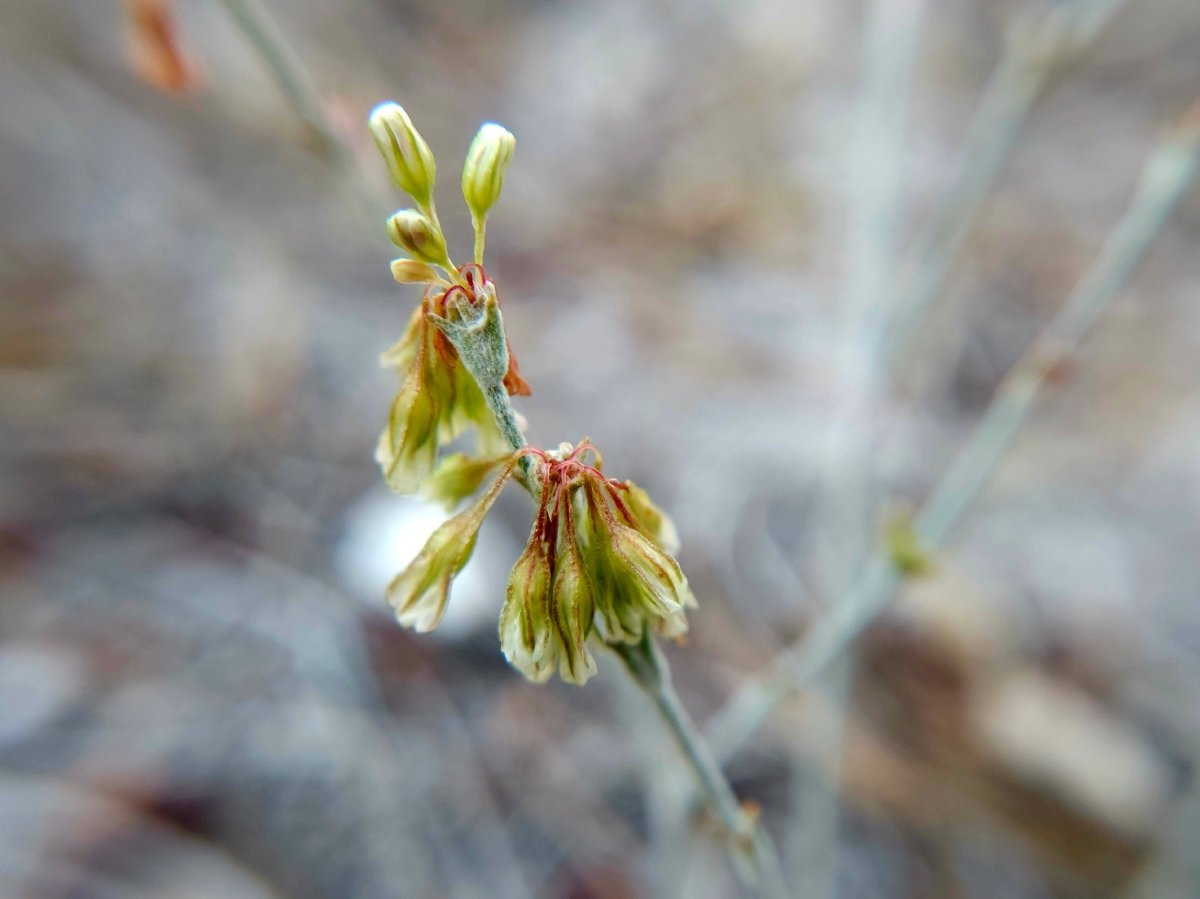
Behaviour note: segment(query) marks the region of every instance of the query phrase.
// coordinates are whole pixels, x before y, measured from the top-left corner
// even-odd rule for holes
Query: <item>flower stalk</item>
[[[697,605],[677,560],[678,535],[668,517],[633,482],[613,480],[603,473],[600,453],[587,440],[548,451],[529,445],[510,397],[529,393],[508,343],[496,287],[482,266],[487,215],[498,199],[515,144],[512,134],[495,124],[484,125],[473,142],[463,169],[462,188],[475,231],[474,262],[455,268],[432,203],[436,168],[431,151],[401,106],[385,102],[371,115],[371,129],[396,184],[413,198],[417,208],[399,211],[387,221],[388,235],[408,257],[391,263],[396,281],[428,285],[403,337],[381,360],[404,376],[376,454],[389,484],[400,492],[420,491],[451,508],[478,490],[494,471],[495,478],[474,503],[438,528],[412,563],[393,580],[387,594],[401,624],[422,631],[433,629],[442,617],[453,580],[469,560],[481,524],[509,478],[515,476],[539,505],[527,545],[512,569],[498,626],[502,654],[529,680],[541,683],[557,672],[564,681],[582,685],[598,671],[593,648],[610,648],[654,705],[694,773],[711,810],[727,834],[729,850],[739,875],[763,895],[786,896],[775,851],[763,827],[742,807],[673,689],[668,666],[654,642],[654,634],[676,638],[687,631],[686,609]],[[476,452],[439,456],[444,446],[470,427],[477,433]]]

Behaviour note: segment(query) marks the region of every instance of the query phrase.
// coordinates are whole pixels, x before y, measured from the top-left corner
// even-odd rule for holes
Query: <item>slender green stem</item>
[[[614,643],[608,645],[620,657],[634,681],[651,700],[694,772],[707,803],[726,831],[734,860],[740,874],[765,895],[782,897],[787,895],[779,861],[772,842],[755,818],[742,807],[703,738],[675,692],[666,660],[647,631],[637,644]]]
[[[1059,313],[1003,382],[969,439],[932,492],[913,524],[922,545],[931,549],[941,544],[995,471],[1049,377],[1067,353],[1074,350],[1115,297],[1196,176],[1200,162],[1200,102],[1179,127],[1148,160],[1133,202]],[[718,759],[727,759],[754,733],[781,698],[805,684],[840,655],[883,609],[902,580],[889,560],[874,553],[841,601],[813,625],[801,640],[776,658],[766,679],[744,685],[712,719],[705,731]]]
[[[518,450],[528,445],[506,389],[502,384],[483,388],[485,399],[501,432],[513,450]],[[533,476],[533,460],[531,456],[523,455],[519,463],[522,483],[530,493],[537,497],[540,491]]]
[[[476,264],[482,266],[484,255],[486,239],[486,219],[478,217],[472,214],[472,222],[474,233],[474,260]]]

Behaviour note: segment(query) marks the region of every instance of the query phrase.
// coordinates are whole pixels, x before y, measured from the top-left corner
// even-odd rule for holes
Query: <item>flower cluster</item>
[[[496,289],[481,266],[487,213],[500,194],[504,171],[516,143],[511,134],[498,125],[484,125],[471,147],[463,175],[463,189],[476,231],[476,261],[456,268],[450,257],[433,198],[437,167],[431,150],[401,106],[385,102],[373,111],[369,125],[395,183],[412,197],[417,208],[401,210],[388,219],[387,231],[392,241],[409,255],[391,263],[396,281],[428,285],[401,340],[382,355],[382,364],[399,372],[401,385],[375,453],[389,486],[401,493],[415,492],[433,476],[440,448],[474,427],[477,437],[476,452],[489,457],[510,447],[496,425],[484,392],[490,386],[515,396],[529,393],[503,335]],[[499,346],[484,346],[482,352],[471,353],[474,345],[489,338]],[[472,364],[477,358],[491,365]]]
[[[696,604],[679,565],[671,555],[679,547],[673,524],[636,484],[608,479],[602,472],[600,454],[585,440],[577,448],[565,443],[556,454],[534,451],[541,461],[540,504],[530,537],[510,576],[499,625],[501,644],[506,658],[531,681],[545,681],[557,667],[564,681],[583,683],[595,673],[595,663],[586,643],[594,628],[604,642],[638,642],[649,625],[665,636],[680,636],[688,629],[684,609]]]
[[[667,637],[686,632],[685,609],[696,604],[674,554],[679,543],[672,523],[638,486],[605,477],[599,452],[587,441],[549,452],[526,445],[508,396],[529,393],[506,339],[495,286],[482,267],[486,219],[497,198],[516,141],[505,129],[491,123],[480,129],[467,155],[461,186],[475,230],[475,262],[454,266],[432,200],[436,168],[432,152],[401,107],[387,102],[373,112],[370,127],[396,184],[413,198],[417,208],[399,211],[388,220],[388,236],[409,255],[392,263],[393,276],[401,283],[423,283],[427,287],[402,339],[382,356],[382,363],[401,372],[401,384],[375,455],[389,484],[399,492],[423,491],[452,509],[492,479],[475,501],[437,528],[417,557],[389,584],[388,599],[402,625],[428,632],[442,619],[453,580],[470,559],[482,521],[519,465],[522,483],[539,503],[529,541],[512,570],[499,620],[500,644],[507,659],[530,680],[543,682],[557,670],[565,681],[582,684],[596,672],[592,644],[637,644],[650,628]],[[457,453],[438,460],[440,449],[473,427],[477,440],[474,454]]]
[[[663,636],[680,637],[687,629],[685,610],[696,603],[673,553],[679,545],[673,524],[636,484],[609,479],[602,473],[600,455],[587,440],[576,447],[565,444],[553,453],[530,447],[509,455],[460,466],[477,485],[498,468],[499,474],[475,502],[437,529],[417,557],[389,586],[388,597],[401,624],[424,632],[436,626],[444,611],[451,583],[469,559],[482,522],[522,456],[536,457],[540,502],[529,541],[512,569],[499,622],[500,644],[507,660],[531,681],[544,682],[557,670],[565,681],[582,684],[597,672],[590,641],[636,643],[650,627]]]
[[[383,354],[380,363],[401,373],[401,387],[391,405],[388,420],[377,445],[376,457],[390,486],[398,492],[409,493],[418,490],[433,474],[440,448],[474,427],[476,434],[476,452],[488,456],[511,448],[497,427],[482,390],[442,327],[462,318],[462,306],[472,308],[495,304],[495,288],[480,266],[469,264],[458,270],[464,285],[429,285],[401,340]],[[501,377],[501,385],[509,395],[528,395],[529,387],[519,375],[515,358],[504,344],[508,365]]]

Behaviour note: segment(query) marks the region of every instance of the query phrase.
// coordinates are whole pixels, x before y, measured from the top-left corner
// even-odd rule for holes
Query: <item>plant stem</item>
[[[506,389],[502,384],[482,388],[488,407],[503,435],[514,451],[526,446],[527,442],[517,419],[516,413]],[[536,499],[540,491],[533,476],[533,460],[531,456],[523,455],[519,462],[522,484]]]
[[[354,192],[357,202],[370,217],[373,228],[378,228],[378,223],[387,213],[364,181],[351,149],[335,131],[324,111],[324,106],[298,56],[287,43],[279,29],[266,12],[255,0],[220,0],[234,23],[257,53],[293,112],[320,141],[333,166],[345,179]]]
[[[613,643],[607,645],[621,658],[632,678],[653,703],[696,776],[707,803],[726,831],[732,856],[740,874],[767,896],[787,896],[778,858],[770,838],[752,816],[741,805],[700,733],[680,701],[670,678],[669,666],[647,630],[637,644]]]
[[[1074,350],[1116,296],[1149,245],[1196,176],[1200,161],[1200,105],[1198,101],[1173,135],[1169,136],[1146,164],[1133,202],[1105,243],[1098,258],[1077,285],[1059,313],[1004,380],[969,439],[932,492],[913,524],[921,545],[931,550],[941,544],[995,471],[1046,382],[1068,353]],[[776,703],[814,677],[842,653],[885,606],[902,580],[888,558],[875,552],[840,602],[814,624],[801,640],[775,658],[767,678],[742,686],[713,718],[705,731],[718,759],[727,759],[758,729]]]
[[[981,207],[1030,112],[1055,71],[1072,58],[1078,57],[1095,39],[1125,0],[1078,0],[1038,14],[1034,21],[1019,20],[1009,34],[1003,58],[987,82],[964,139],[955,178],[918,247],[915,268],[899,295],[889,330],[879,335],[880,365],[891,374],[903,369],[922,333],[922,326],[933,314],[950,272]]]
[[[486,218],[482,219],[472,212],[472,223],[474,234],[474,258],[475,264],[482,266],[484,256],[486,240]]]
[[[741,807],[700,733],[681,703],[674,689],[667,664],[648,632],[637,645],[608,644],[621,659],[635,682],[650,699],[696,776],[708,805],[727,831],[731,856],[740,875],[751,881],[768,897],[787,896],[776,852],[770,838]],[[528,445],[507,392],[501,384],[484,389],[485,398],[499,428],[514,450]],[[523,484],[536,498],[538,489],[532,474],[533,459],[527,455],[521,458]]]
[[[818,579],[822,596],[841,597],[869,550],[878,486],[871,452],[878,429],[877,408],[884,384],[876,346],[893,296],[898,208],[904,184],[904,150],[913,73],[925,20],[926,0],[874,0],[869,4],[863,42],[863,68],[847,153],[846,222],[845,240],[847,267],[838,302],[835,411],[826,429],[816,502]],[[850,711],[855,658],[849,653],[842,666],[820,685],[833,713],[823,738],[834,769],[833,776],[799,767],[791,774],[787,788],[789,815],[782,837],[790,879],[804,899],[826,899],[836,893],[841,812],[840,764],[845,720]]]

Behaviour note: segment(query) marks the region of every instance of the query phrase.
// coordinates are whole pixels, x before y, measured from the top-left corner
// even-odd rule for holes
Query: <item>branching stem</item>
[[[1092,265],[1055,318],[1006,377],[967,442],[929,496],[913,524],[921,545],[930,550],[940,545],[990,479],[1050,376],[1087,334],[1118,293],[1142,255],[1196,177],[1200,161],[1200,101],[1181,125],[1154,153],[1145,166],[1137,194]],[[779,700],[808,682],[839,656],[885,607],[902,580],[889,560],[878,553],[872,556],[845,596],[794,645],[776,658],[766,679],[744,685],[713,718],[705,731],[718,759],[725,760],[753,735]]]

